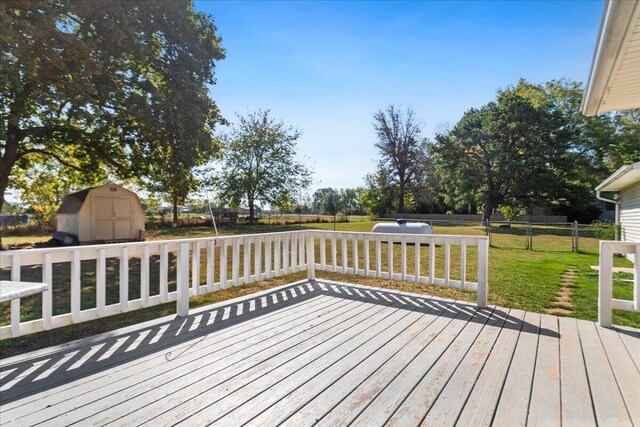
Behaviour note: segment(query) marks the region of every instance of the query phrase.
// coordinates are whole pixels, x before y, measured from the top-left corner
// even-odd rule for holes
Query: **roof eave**
[[[596,192],[616,192],[621,190],[627,187],[629,185],[622,185],[622,178],[627,176],[626,175],[631,172],[640,175],[640,162],[636,162],[636,163],[625,165],[620,168],[595,188]]]
[[[592,61],[591,68],[581,105],[581,111],[586,116],[593,116],[604,112],[616,110],[615,106],[603,107],[602,102],[619,56],[622,52],[623,43],[635,14],[635,8],[639,7],[639,2],[633,1],[607,0],[604,6],[600,27]]]

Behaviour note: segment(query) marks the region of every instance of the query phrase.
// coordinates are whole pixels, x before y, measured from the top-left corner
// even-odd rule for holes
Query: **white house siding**
[[[623,189],[620,193],[621,201],[620,206],[621,240],[627,241],[640,242],[640,181]]]

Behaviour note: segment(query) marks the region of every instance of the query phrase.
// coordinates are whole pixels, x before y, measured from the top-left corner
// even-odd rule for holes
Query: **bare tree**
[[[405,194],[408,186],[415,180],[421,151],[421,142],[420,138],[421,124],[415,117],[414,111],[409,107],[403,114],[400,108],[390,104],[385,110],[380,110],[374,114],[374,127],[378,141],[374,144],[379,150],[382,157],[379,162],[380,168],[385,169],[398,188],[398,212],[403,214]]]

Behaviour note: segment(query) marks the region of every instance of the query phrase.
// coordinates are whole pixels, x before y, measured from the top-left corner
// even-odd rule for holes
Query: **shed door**
[[[125,197],[103,196],[95,195],[92,200],[93,212],[93,241],[126,240],[131,239],[131,227],[132,221],[131,214],[132,210],[130,197]]]
[[[108,196],[102,196],[94,195],[92,199],[92,207],[93,219],[92,223],[93,239],[95,241],[103,241],[114,240],[113,213],[113,206],[112,197]]]
[[[114,222],[114,236],[115,240],[130,239],[132,238],[131,233],[131,224],[132,220],[131,215],[131,197],[114,197],[113,200]]]

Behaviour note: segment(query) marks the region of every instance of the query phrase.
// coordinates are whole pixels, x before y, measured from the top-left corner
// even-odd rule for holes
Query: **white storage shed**
[[[79,243],[89,243],[144,240],[145,214],[141,202],[135,193],[121,186],[114,184],[107,184],[100,186],[86,189],[66,196],[63,201],[57,213],[57,231],[74,236]]]

